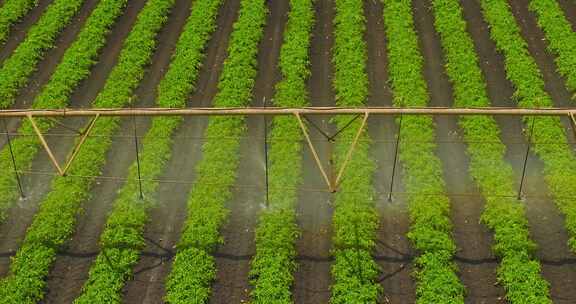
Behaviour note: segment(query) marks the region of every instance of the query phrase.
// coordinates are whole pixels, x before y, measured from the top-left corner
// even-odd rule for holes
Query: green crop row
[[[490,33],[497,46],[498,50],[504,54],[507,77],[516,87],[515,99],[522,108],[553,107],[553,102],[544,89],[544,82],[541,74],[534,60],[528,52],[526,43],[522,38],[519,28],[507,2],[503,0],[483,0],[481,2],[485,18],[490,25]],[[529,126],[534,125],[532,139],[534,150],[544,163],[544,175],[550,192],[557,206],[565,216],[565,224],[570,236],[569,243],[571,250],[576,252],[576,204],[572,194],[576,192],[576,158],[568,142],[566,131],[558,117],[525,117],[524,122]],[[528,131],[526,136],[530,136]]]
[[[89,137],[69,170],[70,177],[56,177],[52,182],[51,190],[41,203],[40,208],[26,234],[25,240],[13,258],[8,276],[0,282],[0,303],[36,303],[43,297],[46,277],[58,251],[73,233],[77,214],[81,211],[82,203],[88,199],[91,187],[94,183],[94,178],[76,178],[72,176],[96,176],[100,173],[105,162],[106,152],[112,144],[111,136],[119,127],[120,120],[116,118],[100,118],[96,123],[92,132],[99,137]],[[94,102],[96,108],[122,107],[130,103],[132,93],[144,75],[145,69],[151,58],[156,45],[155,37],[166,20],[174,0],[150,0],[140,13],[134,27],[125,42],[117,64],[112,71],[103,89]]]
[[[538,17],[538,24],[544,32],[549,44],[548,47],[551,52],[556,55],[556,64],[558,72],[566,79],[566,85],[573,94],[576,90],[576,33],[573,31],[570,23],[566,18],[562,9],[558,4],[556,0],[531,0],[529,8],[536,13]],[[575,94],[573,98],[576,98]]]
[[[137,263],[144,244],[143,231],[148,218],[148,210],[155,205],[150,199],[158,188],[159,183],[156,179],[163,172],[165,165],[171,157],[172,135],[182,122],[182,117],[159,117],[152,120],[152,124],[143,141],[143,150],[140,157],[141,176],[146,177],[146,181],[142,181],[143,201],[139,196],[138,168],[136,163],[132,164],[127,182],[120,191],[112,212],[109,216],[100,241],[102,253],[99,254],[91,268],[88,280],[85,284],[81,295],[74,303],[121,303],[121,291],[125,281],[131,277],[133,267]],[[194,4],[190,15],[178,42],[168,71],[158,87],[158,99],[157,103],[159,107],[185,107],[188,94],[192,91],[204,57],[205,46],[216,25],[216,17],[222,0],[197,0]]]
[[[294,207],[297,199],[297,187],[301,181],[302,145],[302,134],[297,121],[292,117],[275,117],[269,140],[269,207],[262,211],[256,231],[256,253],[251,264],[251,282],[254,288],[251,292],[252,303],[293,303],[291,287],[294,281],[294,273],[296,266],[295,258],[296,254],[295,242],[299,234]],[[291,9],[284,34],[284,42],[281,49],[279,65],[283,78],[276,86],[274,105],[281,107],[303,107],[308,105],[307,80],[310,74],[309,65],[309,49],[311,41],[311,32],[314,22],[313,0],[290,0]]]
[[[0,9],[0,43],[4,42],[7,38],[11,27],[13,23],[19,20],[28,12],[34,7],[38,5],[38,0],[6,0],[2,5]]]
[[[20,89],[28,82],[28,78],[36,69],[37,64],[47,50],[54,47],[56,38],[66,25],[71,21],[73,16],[78,12],[84,1],[85,0],[55,0],[46,10],[39,20],[29,31],[25,39],[14,51],[9,58],[4,61],[0,70],[0,108],[7,108],[13,104]]]
[[[227,217],[226,201],[231,197],[231,188],[236,179],[239,156],[240,139],[245,132],[244,117],[215,117],[210,119],[205,135],[208,139],[203,145],[202,150],[203,158],[196,167],[197,177],[188,200],[188,214],[177,249],[171,272],[166,283],[166,302],[171,303],[207,303],[210,295],[210,286],[216,275],[215,261],[212,253],[222,241],[219,231]],[[262,36],[267,13],[264,0],[242,0],[239,15],[231,35],[228,53],[218,84],[219,91],[214,100],[214,107],[242,107],[248,105],[252,97],[257,62],[258,46]]]
[[[117,18],[122,13],[127,0],[102,0],[90,15],[77,38],[67,50],[48,83],[43,87],[41,92],[35,99],[32,107],[38,109],[64,108],[68,103],[70,95],[80,82],[89,76],[91,66],[95,65],[99,50],[106,44],[106,36]],[[29,168],[40,147],[40,142],[34,134],[34,130],[29,121],[25,120],[17,132],[22,136],[12,139],[12,148],[14,152],[14,159],[18,170],[24,170]],[[6,212],[18,198],[18,193],[16,189],[16,180],[12,174],[1,174],[0,179],[0,223],[5,220]],[[12,159],[8,147],[4,147],[0,153],[0,167],[13,169]],[[37,119],[37,125],[41,131],[45,132],[54,126],[54,121],[43,119]]]
[[[417,281],[416,291],[418,303],[464,303],[465,290],[457,275],[457,268],[453,261],[456,250],[456,245],[452,237],[452,224],[450,220],[450,202],[445,193],[445,187],[440,161],[435,155],[435,126],[431,117],[421,116],[408,116],[401,119],[399,157],[404,169],[404,181],[408,198],[411,226],[408,235],[418,253],[415,263],[416,268],[415,277]],[[384,15],[386,31],[388,39],[389,71],[396,106],[426,106],[428,102],[427,86],[422,74],[423,66],[423,59],[420,52],[411,9],[411,0],[384,0]]]
[[[379,225],[378,216],[374,203],[373,175],[376,168],[369,155],[370,138],[364,129],[336,193],[333,220],[333,253],[335,261],[331,268],[332,277],[331,296],[330,303],[338,304],[351,303],[376,303],[382,286],[376,281],[380,271],[372,256],[376,243],[376,231]],[[335,71],[333,84],[336,94],[336,105],[343,107],[362,107],[368,95],[368,77],[365,68],[367,57],[367,50],[364,34],[366,30],[363,1],[359,0],[336,0],[335,4],[336,14],[334,22],[335,30],[335,39],[332,59]],[[357,120],[339,135],[335,143],[334,158],[337,169],[342,166],[358,130],[361,126],[361,120]],[[338,129],[345,128],[352,118],[347,115],[334,118]]]
[[[486,116],[464,116],[459,119],[459,124],[464,132],[464,138],[468,145],[467,151],[470,158],[470,173],[477,183],[486,200],[486,204],[482,219],[485,224],[493,230],[495,243],[493,249],[495,253],[501,260],[497,278],[507,291],[506,297],[509,303],[550,303],[548,283],[540,276],[541,264],[534,259],[533,252],[536,246],[530,239],[529,231],[523,203],[515,199],[515,191],[514,172],[511,165],[504,160],[506,149],[500,138],[500,130],[494,118]],[[435,26],[440,35],[445,57],[447,73],[453,83],[455,107],[490,107],[483,77],[479,65],[473,42],[466,29],[466,24],[462,15],[462,9],[458,0],[434,0]]]

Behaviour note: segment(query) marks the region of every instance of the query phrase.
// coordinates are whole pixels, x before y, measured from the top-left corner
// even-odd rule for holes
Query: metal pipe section
[[[271,116],[288,115],[357,115],[361,114],[378,115],[494,115],[529,116],[568,116],[576,114],[576,108],[513,108],[497,107],[475,108],[454,108],[432,107],[410,108],[380,107],[347,108],[335,107],[316,107],[294,108],[265,107],[252,107],[248,108],[148,108],[84,109],[16,109],[0,110],[0,117],[88,117],[98,115],[102,117],[107,116],[230,116],[267,115]]]

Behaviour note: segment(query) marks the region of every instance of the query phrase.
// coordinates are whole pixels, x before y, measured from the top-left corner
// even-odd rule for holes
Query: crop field
[[[567,116],[460,116],[372,115],[362,118],[322,115],[310,116],[184,116],[68,118],[0,118],[0,303],[171,303],[310,303],[353,304],[357,303],[484,304],[576,303],[576,123]],[[576,0],[4,0],[0,0],[0,110],[77,108],[314,107],[574,108],[576,101]],[[61,164],[74,155],[65,175],[59,174],[36,132],[42,133],[56,160]],[[342,177],[335,192],[329,190],[315,157],[331,177]],[[74,148],[86,131],[90,131],[78,152]]]

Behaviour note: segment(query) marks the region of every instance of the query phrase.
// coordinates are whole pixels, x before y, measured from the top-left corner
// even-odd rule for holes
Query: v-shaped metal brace
[[[79,142],[75,146],[73,151],[71,155],[62,169],[59,163],[56,159],[52,151],[40,130],[37,125],[32,115],[26,115],[31,124],[42,145],[47,153],[51,161],[58,172],[61,176],[65,176],[72,163],[77,156],[79,152],[81,147],[84,143],[94,126],[97,119],[99,118],[100,114],[96,114],[91,120],[88,124],[84,131],[79,133],[82,135]]]
[[[356,134],[352,143],[347,152],[346,157],[343,162],[341,166],[335,179],[330,179],[324,167],[321,162],[316,149],[310,138],[309,134],[305,125],[299,113],[294,113],[299,123],[301,129],[304,135],[308,145],[313,155],[315,161],[331,193],[332,192],[336,192],[348,164],[353,155],[355,149],[362,133],[365,128],[366,124],[369,114],[367,112],[363,114],[364,118]]]

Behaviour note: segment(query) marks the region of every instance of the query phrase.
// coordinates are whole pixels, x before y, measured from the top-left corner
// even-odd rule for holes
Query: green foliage
[[[106,36],[117,18],[122,13],[127,0],[101,0],[88,19],[77,38],[67,50],[49,81],[43,88],[41,92],[35,99],[32,107],[38,109],[44,109],[63,108],[68,104],[70,95],[80,82],[89,76],[90,69],[96,62],[99,50],[106,44]],[[37,153],[41,143],[36,136],[31,124],[26,119],[18,131],[20,136],[12,140],[16,166],[20,170],[29,169],[33,160]],[[19,194],[16,187],[16,180],[12,174],[1,174],[0,179],[0,223],[5,219],[7,209],[11,207],[17,199]],[[4,147],[0,153],[0,167],[13,169],[12,161],[8,147]],[[46,132],[54,126],[54,122],[46,119],[37,119],[37,125],[42,132]]]
[[[12,105],[19,90],[28,82],[28,78],[36,69],[36,65],[41,59],[47,50],[54,47],[56,38],[63,29],[71,20],[74,15],[78,12],[84,0],[55,0],[46,10],[39,20],[29,31],[24,41],[17,47],[9,58],[4,61],[0,70],[0,108],[6,108]]]
[[[494,232],[494,252],[501,260],[497,275],[506,290],[509,303],[550,303],[548,284],[540,275],[540,263],[531,255],[536,246],[530,239],[524,204],[512,198],[515,196],[514,174],[511,165],[504,160],[505,147],[500,138],[500,131],[496,122],[492,117],[482,116],[466,116],[460,118],[459,122],[464,132],[464,138],[468,145],[468,153],[470,157],[470,172],[477,183],[486,200],[486,204],[482,219]],[[478,64],[478,60],[471,37],[467,32],[459,1],[455,0],[434,0],[435,25],[440,35],[445,56],[447,73],[453,83],[456,107],[488,107],[490,103],[486,93],[485,84]]]
[[[153,196],[159,184],[156,179],[163,171],[171,155],[172,140],[171,136],[181,124],[182,119],[177,117],[159,117],[152,120],[152,126],[144,138],[140,162],[141,175],[147,177],[147,181],[142,181],[143,201],[139,197],[138,169],[136,163],[132,164],[127,182],[120,191],[101,237],[100,243],[103,251],[97,258],[90,271],[88,280],[85,284],[81,295],[74,303],[120,303],[122,286],[132,275],[132,268],[137,262],[144,244],[143,231],[148,218],[148,211],[154,204],[146,198]],[[158,106],[163,107],[185,107],[188,94],[192,91],[202,63],[204,47],[215,28],[215,20],[222,0],[198,0],[194,4],[190,15],[178,42],[168,71],[159,85]]]
[[[81,211],[82,204],[89,196],[90,190],[94,182],[94,178],[78,178],[56,177],[52,182],[52,189],[40,204],[40,208],[28,230],[22,246],[12,260],[9,275],[0,282],[0,302],[18,304],[38,302],[44,296],[45,279],[56,256],[56,251],[69,239],[73,232],[77,213]],[[132,91],[143,77],[146,65],[152,56],[155,46],[155,36],[167,19],[168,12],[173,5],[173,0],[150,0],[139,15],[135,25],[124,44],[118,61],[106,83],[103,91],[99,94],[94,103],[94,107],[121,107],[129,103]],[[111,136],[118,129],[120,120],[116,118],[99,118],[92,132],[100,136],[88,138],[69,171],[69,176],[95,176],[100,173],[105,162],[106,152],[112,143]]]
[[[541,73],[527,49],[526,43],[520,34],[520,30],[511,12],[507,2],[502,0],[485,0],[481,2],[486,21],[490,24],[491,36],[495,42],[499,51],[504,54],[507,76],[516,88],[515,98],[519,105],[526,108],[553,107],[553,102],[544,89],[544,84]],[[576,203],[572,197],[572,193],[576,192],[576,159],[567,140],[567,134],[558,117],[543,117],[533,118],[525,117],[524,122],[531,125],[534,120],[534,132],[532,139],[534,150],[544,163],[544,174],[548,187],[557,206],[565,216],[565,224],[570,236],[568,244],[572,251],[576,251]]]
[[[10,30],[11,25],[19,20],[28,12],[38,4],[38,0],[6,0],[2,5],[0,9],[0,42],[4,42],[7,38]]]
[[[269,207],[262,212],[256,231],[256,254],[252,261],[250,275],[254,288],[251,292],[252,303],[293,303],[291,288],[294,280],[296,248],[295,242],[299,234],[294,207],[297,199],[297,187],[301,181],[302,145],[302,134],[296,120],[291,117],[276,117],[273,121],[273,126],[269,140]],[[308,100],[306,82],[310,74],[309,67],[309,52],[311,33],[314,22],[313,0],[290,0],[291,9],[284,34],[284,41],[280,54],[279,66],[284,79],[276,85],[275,105],[282,107],[302,107],[308,105]]]
[[[208,139],[203,145],[202,150],[203,158],[197,166],[197,177],[188,201],[188,217],[185,223],[172,269],[166,284],[166,303],[206,303],[210,295],[210,285],[216,273],[214,258],[210,255],[222,241],[219,230],[226,219],[228,212],[224,205],[231,196],[231,187],[235,181],[239,158],[238,154],[241,136],[245,133],[244,117],[215,117],[210,119],[205,135]],[[266,18],[266,8],[264,0],[242,0],[238,20],[235,22],[228,49],[228,53],[218,85],[219,92],[215,98],[214,107],[236,107],[247,106],[251,99],[256,71],[258,44],[263,34],[263,28]]]
[[[333,238],[335,262],[331,269],[333,280],[331,288],[332,296],[330,302],[335,304],[354,303],[376,303],[382,287],[376,281],[379,269],[372,256],[375,246],[378,217],[374,204],[374,194],[372,177],[376,168],[369,156],[370,139],[367,133],[363,132],[357,145],[335,197],[335,207],[333,217],[334,234]],[[363,106],[368,94],[368,79],[365,67],[367,56],[364,34],[366,30],[363,5],[363,0],[336,0],[335,37],[333,60],[335,71],[333,84],[336,94],[336,102],[339,107],[356,107]],[[335,145],[334,156],[336,167],[341,167],[358,129],[362,126],[360,121],[356,121],[338,136]],[[352,117],[342,116],[334,118],[338,129],[345,127]]]
[[[456,249],[451,233],[452,227],[450,220],[450,202],[445,193],[445,188],[440,161],[434,154],[436,148],[433,118],[421,116],[409,116],[402,119],[401,139],[399,151],[405,174],[404,181],[408,197],[411,226],[408,236],[419,254],[415,261],[416,269],[415,275],[417,282],[417,303],[464,303],[464,288],[456,274],[457,270],[453,260]],[[385,7],[384,12],[385,26],[388,39],[389,71],[396,106],[425,106],[428,102],[427,87],[422,75],[423,58],[419,50],[418,39],[414,29],[410,0],[384,0]]]
[[[549,44],[548,47],[551,52],[556,55],[556,62],[557,70],[561,75],[565,77],[567,87],[574,93],[576,90],[576,34],[572,29],[570,22],[566,18],[562,9],[555,0],[531,0],[529,8],[536,13],[538,17],[538,24],[545,34]],[[572,98],[576,100],[576,93]]]

